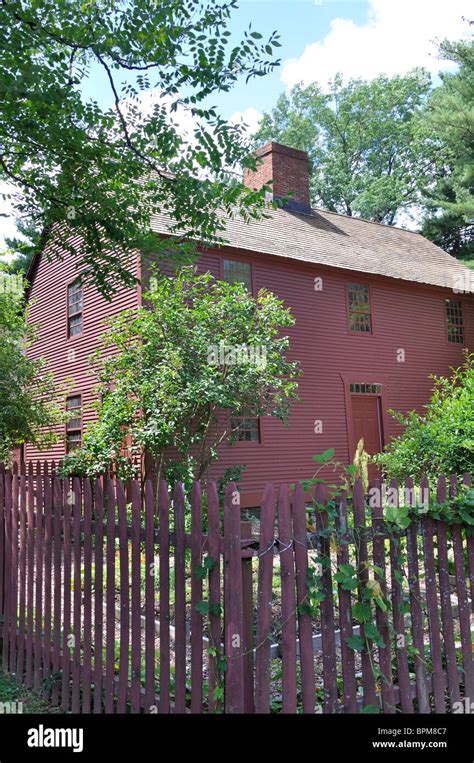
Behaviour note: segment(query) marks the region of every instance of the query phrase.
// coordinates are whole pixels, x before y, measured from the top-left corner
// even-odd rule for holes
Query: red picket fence
[[[310,503],[301,486],[267,486],[256,518],[242,522],[237,486],[229,484],[224,501],[220,500],[215,483],[195,484],[189,499],[178,483],[171,496],[164,481],[155,496],[152,484],[112,479],[63,479],[42,466],[26,472],[0,470],[0,556],[1,654],[3,671],[39,691],[65,711],[89,713],[313,712],[451,712],[464,697],[474,698],[471,626],[474,597],[474,540],[467,525],[450,524],[430,516],[415,517],[404,530],[384,520],[385,500],[379,490],[367,501],[360,481],[350,494],[328,501],[321,485]],[[438,503],[457,494],[458,484],[440,477],[437,489]],[[401,494],[392,482],[392,504]],[[408,503],[416,502],[408,483]]]

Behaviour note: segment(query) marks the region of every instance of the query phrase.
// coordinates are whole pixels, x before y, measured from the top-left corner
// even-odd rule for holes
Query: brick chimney
[[[274,200],[288,197],[284,207],[291,210],[307,213],[311,212],[309,189],[309,160],[306,152],[274,142],[269,142],[254,153],[259,160],[255,171],[244,169],[244,184],[253,190],[258,190],[271,181],[272,195]]]

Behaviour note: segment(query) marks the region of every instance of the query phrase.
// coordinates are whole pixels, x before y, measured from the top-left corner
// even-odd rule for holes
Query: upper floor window
[[[251,275],[251,264],[243,262],[225,259],[223,264],[224,266],[224,280],[230,283],[243,283],[249,292],[252,290]]]
[[[231,423],[232,433],[237,441],[260,442],[260,437],[259,418],[248,414],[250,413],[244,408],[239,415],[232,416]]]
[[[368,285],[361,284],[349,283],[348,288],[349,314],[349,328],[351,332],[364,333],[371,333],[372,329],[369,295],[369,289]]]
[[[82,333],[82,285],[79,278],[68,286],[68,336],[71,337]]]
[[[67,452],[72,452],[71,451],[81,447],[82,433],[82,406],[81,395],[76,395],[70,396],[66,399],[66,410],[68,415],[66,425],[66,448]]]
[[[464,331],[462,307],[461,301],[448,299],[445,301],[446,307],[446,313],[447,327],[448,341],[453,343],[464,344]]]

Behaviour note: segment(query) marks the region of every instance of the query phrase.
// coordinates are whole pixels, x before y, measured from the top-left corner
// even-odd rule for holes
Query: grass
[[[10,712],[21,712],[24,714],[56,714],[60,712],[59,708],[51,706],[48,703],[38,692],[17,683],[14,677],[4,675],[0,673],[0,703],[5,703],[4,708],[7,713],[10,705]]]

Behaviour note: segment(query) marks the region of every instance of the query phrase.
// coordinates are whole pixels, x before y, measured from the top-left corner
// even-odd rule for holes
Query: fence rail
[[[328,497],[322,484],[310,499],[299,483],[295,487],[267,485],[257,515],[243,523],[236,484],[230,484],[222,501],[215,483],[195,484],[189,497],[177,483],[171,493],[163,480],[156,491],[150,482],[61,478],[45,464],[0,471],[0,593],[2,669],[68,711],[88,713],[315,712],[452,712],[465,696],[474,699],[474,666],[472,658],[472,614],[474,610],[474,540],[469,524],[451,524],[416,509],[417,496],[409,482],[406,502],[413,504],[410,522],[387,522],[385,498],[378,482],[369,501],[359,480],[350,492]],[[458,481],[439,477],[436,495],[439,505],[458,494]],[[391,483],[392,506],[401,496],[398,484]]]

